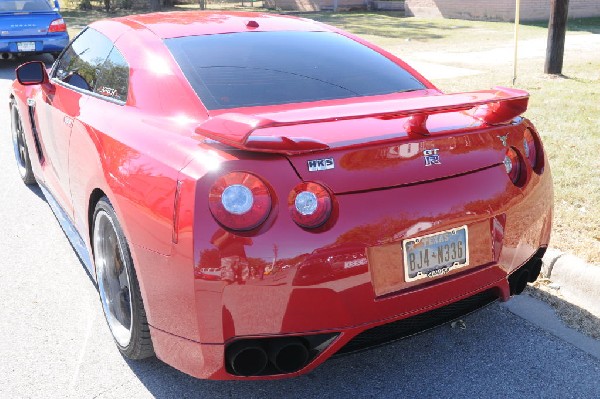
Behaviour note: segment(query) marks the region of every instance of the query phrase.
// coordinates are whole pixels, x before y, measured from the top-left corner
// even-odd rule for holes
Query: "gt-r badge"
[[[308,167],[309,172],[320,171],[325,170],[332,169],[335,167],[333,158],[323,158],[325,159],[321,159],[311,160],[307,161]]]
[[[423,154],[425,161],[425,166],[437,165],[441,165],[440,156],[438,153],[439,149],[431,149],[429,150],[425,150],[424,149]]]
[[[507,141],[509,133],[505,134],[507,135],[501,136],[497,136],[501,141],[504,147],[505,146],[506,148],[507,144]]]

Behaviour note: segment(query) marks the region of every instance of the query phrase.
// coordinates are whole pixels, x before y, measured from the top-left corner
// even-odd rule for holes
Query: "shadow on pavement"
[[[446,325],[388,345],[352,355],[331,359],[309,374],[290,379],[269,381],[219,381],[199,380],[182,373],[156,359],[126,362],[152,396],[158,398],[187,397],[234,398],[317,398],[382,397],[479,397],[493,391],[496,397],[557,397],[573,395],[577,385],[591,389],[585,394],[600,395],[600,387],[595,376],[585,371],[585,363],[590,360],[586,353],[568,345],[510,312],[499,304],[493,304],[468,316],[453,327]],[[557,364],[556,355],[566,353],[571,362]],[[575,374],[586,381],[573,382]]]
[[[33,193],[45,202],[47,202],[45,197],[40,187],[36,184],[34,185],[27,185],[26,187]]]
[[[40,54],[38,55],[24,56],[9,60],[0,60],[0,79],[8,79],[12,80],[15,79],[15,75],[14,70],[20,65],[27,62],[32,61],[43,61],[47,67],[51,66],[53,62],[53,56],[46,54]]]

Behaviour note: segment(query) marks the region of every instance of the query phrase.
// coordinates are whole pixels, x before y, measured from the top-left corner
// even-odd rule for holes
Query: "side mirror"
[[[44,63],[40,61],[33,61],[20,65],[16,70],[16,76],[19,83],[23,85],[34,85],[46,83],[49,79]]]

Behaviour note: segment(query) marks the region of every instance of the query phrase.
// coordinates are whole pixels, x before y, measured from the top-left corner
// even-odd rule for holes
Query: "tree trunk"
[[[110,0],[104,0],[104,7],[106,12],[108,13],[110,10],[111,5]]]
[[[205,10],[206,8],[206,0],[199,0],[198,2],[200,10]]]
[[[548,74],[561,74],[562,72],[564,53],[564,47],[567,24],[569,0],[551,0],[551,11],[548,29],[548,35],[546,56],[544,72]]]

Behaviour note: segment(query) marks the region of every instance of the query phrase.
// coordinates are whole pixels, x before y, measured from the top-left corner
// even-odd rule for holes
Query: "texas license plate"
[[[409,282],[425,278],[432,278],[446,274],[452,270],[467,266],[469,261],[468,236],[468,230],[466,225],[456,228],[437,233],[409,239],[403,241],[405,281]]]
[[[35,42],[17,42],[17,47],[18,51],[24,52],[28,52],[35,51]]]

